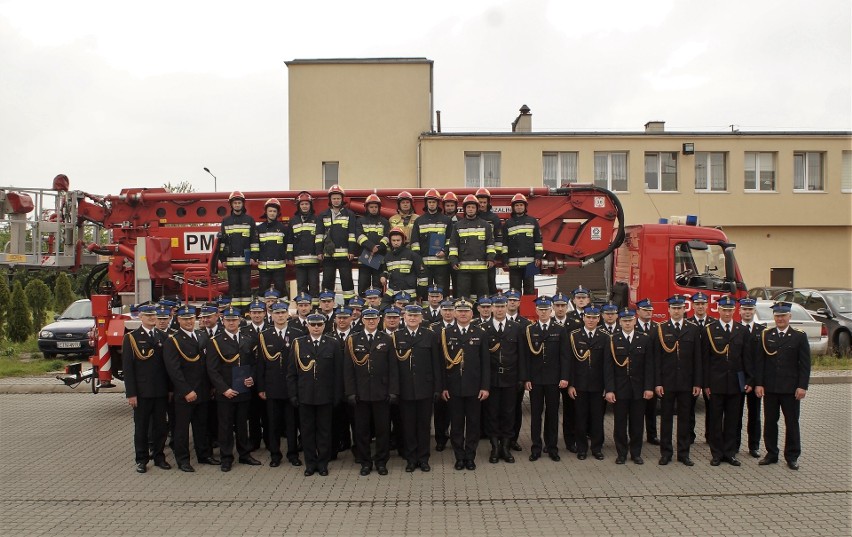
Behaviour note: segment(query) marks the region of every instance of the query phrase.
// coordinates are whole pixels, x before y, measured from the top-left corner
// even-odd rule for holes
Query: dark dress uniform
[[[347,405],[342,396],[334,406],[332,413],[332,447],[331,460],[337,460],[337,454],[343,452],[352,448],[354,444],[353,439],[355,428],[355,411],[354,407]],[[345,346],[348,336],[355,333],[351,326],[349,332],[341,332],[336,327],[336,322],[332,319],[330,324],[334,325],[334,329],[328,333],[340,346],[343,363],[348,359],[345,350]]]
[[[310,334],[296,340],[291,349],[291,357],[288,365],[287,384],[292,403],[298,406],[299,410],[302,444],[305,458],[306,474],[311,475],[316,471],[327,473],[332,451],[332,416],[333,406],[341,401],[343,390],[343,358],[340,344],[332,337],[323,335],[315,342]]]
[[[429,306],[423,306],[423,314],[422,326],[429,327],[434,324],[442,322],[443,319],[440,308],[434,310]]]
[[[755,385],[764,387],[764,441],[767,451],[766,458],[769,462],[778,460],[779,453],[778,442],[778,421],[781,411],[783,411],[786,429],[784,457],[788,464],[796,463],[801,451],[799,420],[800,408],[800,401],[795,399],[796,389],[808,390],[811,364],[810,349],[807,334],[789,326],[785,333],[781,333],[777,328],[763,330],[755,364]]]
[[[390,424],[390,400],[399,397],[399,380],[391,336],[377,330],[375,334],[369,334],[365,332],[353,333],[346,339],[343,363],[344,392],[350,404],[354,404],[355,454],[363,468],[369,468],[374,463],[378,469],[386,467],[389,456]],[[370,457],[371,419],[375,427],[376,449],[374,458]]]
[[[441,349],[443,356],[443,388],[449,393],[448,408],[451,425],[451,440],[457,462],[463,461],[469,465],[473,465],[480,436],[481,403],[478,392],[490,389],[490,360],[487,335],[481,327],[468,325],[465,329],[456,324],[442,330],[441,336]]]
[[[654,370],[652,342],[648,336],[634,330],[631,342],[620,329],[611,336],[610,350],[607,354],[604,368],[605,392],[614,392],[616,399],[614,406],[614,431],[613,435],[618,457],[622,461],[627,458],[628,448],[632,459],[640,459],[643,442],[644,414],[645,405],[644,392],[653,390]]]
[[[688,459],[694,431],[690,418],[694,402],[693,387],[703,387],[702,349],[698,326],[681,319],[678,327],[670,320],[657,326],[656,332],[651,334],[655,349],[655,377],[654,386],[662,386],[664,391],[661,400],[660,445],[661,457],[671,458],[673,454],[673,419],[677,412],[677,458],[682,461]]]
[[[441,396],[436,396],[433,405],[436,451],[443,451],[449,439],[450,418],[447,403]],[[435,334],[439,344],[441,331],[447,326],[454,324],[446,325],[443,320],[433,323],[430,328]],[[443,370],[442,366],[438,368],[441,373],[441,378],[437,383],[442,385]],[[439,353],[439,363],[443,363],[443,356]],[[440,394],[441,390],[436,393]]]
[[[262,440],[268,449],[268,431],[266,402],[259,397],[258,383],[257,382],[250,388],[251,396],[251,400],[249,410],[249,440],[250,450],[254,451],[260,448]],[[258,329],[250,320],[245,327],[241,327],[241,334],[252,339],[252,352],[256,356],[258,352],[257,346],[259,341],[259,337],[262,332],[268,329],[270,325],[264,322]]]
[[[710,417],[709,438],[710,449],[713,459],[730,461],[735,458],[737,451],[737,426],[741,425],[742,409],[742,397],[744,386],[751,383],[745,378],[745,363],[750,360],[750,341],[747,331],[738,323],[731,321],[727,331],[723,322],[714,320],[705,327],[705,336],[703,340],[703,386],[709,389]]]
[[[604,390],[604,365],[611,337],[597,328],[591,336],[585,327],[573,331],[569,336],[569,341],[571,357],[568,376],[570,384],[576,391],[576,397],[574,401],[575,419],[575,437],[578,456],[585,457],[591,443],[591,452],[596,456],[601,456],[604,439],[604,407],[601,403]]]
[[[658,440],[657,418],[658,404],[658,398],[655,394],[652,398],[646,401],[645,418],[645,424],[646,438],[649,442]],[[637,318],[636,330],[646,334],[653,340],[655,339],[658,323],[654,321],[644,322]]]
[[[523,403],[526,391],[524,385],[523,380],[519,380],[515,397],[514,423],[512,429],[512,435],[510,439],[512,445],[519,448],[518,441],[523,420]],[[518,314],[513,320],[509,315],[507,318],[519,324],[523,334],[527,326],[531,324],[528,318],[523,317]]]
[[[521,359],[522,345],[525,345],[523,332],[519,324],[507,319],[501,321],[493,320],[480,326],[485,330],[488,340],[488,349],[490,354],[491,382],[486,408],[486,435],[491,439],[492,451],[490,461],[496,462],[495,457],[513,460],[508,447],[513,432],[515,405],[518,382],[527,376],[525,362]]]
[[[413,337],[407,327],[394,333],[392,339],[394,347],[394,358],[398,361],[397,372],[399,378],[400,412],[403,426],[404,456],[408,463],[422,467],[428,463],[430,455],[430,428],[432,416],[433,400],[442,390],[442,363],[439,348],[439,332],[424,329],[422,323]],[[436,439],[439,432],[436,419]],[[443,430],[446,435],[446,425]]]
[[[706,334],[705,330],[705,326],[714,320],[709,315],[700,320],[694,316],[685,317],[687,321],[695,325],[699,328],[700,340],[700,344],[703,345],[703,340]],[[709,426],[711,419],[710,414],[711,410],[707,396],[702,389],[701,397],[704,401],[705,407],[705,440],[709,441]],[[698,398],[694,396],[690,417],[690,426],[691,442],[694,443],[696,436],[695,430],[696,420],[696,405]]]
[[[744,406],[743,413],[747,413],[747,422],[746,427],[748,439],[748,450],[755,453],[759,451],[762,431],[761,422],[761,399],[757,397],[753,389],[744,395],[743,402]],[[754,382],[755,376],[755,369],[762,331],[766,328],[765,324],[753,322],[749,325],[742,323],[744,327],[748,332],[751,343],[750,361],[745,364],[746,378]],[[742,425],[742,417],[737,431],[737,452],[741,445]],[[753,388],[755,384],[749,384]]]
[[[165,462],[164,448],[167,434],[166,410],[168,397],[169,381],[163,358],[163,346],[160,334],[154,328],[149,332],[141,326],[132,332],[125,334],[122,347],[122,358],[126,398],[137,397],[137,405],[134,409],[134,436],[135,460],[137,464],[147,464],[151,458],[157,464]],[[149,442],[152,450],[149,456]]]
[[[576,425],[575,422],[575,400],[570,397],[568,393],[568,387],[559,390],[562,403],[562,428],[563,440],[567,449],[571,452],[577,452],[575,434]],[[561,320],[554,316],[551,321],[563,327],[566,334],[565,338],[567,342],[572,331],[580,326],[575,325],[571,318],[567,316]]]
[[[532,383],[530,394],[530,402],[531,418],[530,431],[532,443],[531,456],[534,460],[542,454],[542,414],[544,414],[544,451],[553,457],[558,455],[558,426],[560,393],[558,384],[562,380],[568,380],[570,363],[567,345],[567,332],[562,326],[550,321],[544,330],[540,322],[531,323],[524,331],[525,340],[522,350],[524,354],[526,376],[524,380]]]
[[[175,417],[174,452],[178,465],[190,463],[189,448],[189,431],[191,425],[194,445],[197,458],[200,462],[210,458],[212,454],[207,431],[208,405],[210,398],[210,386],[203,349],[199,333],[188,334],[181,329],[165,341],[163,350],[165,365],[174,388]],[[197,397],[194,402],[187,402],[185,396],[194,391]]]
[[[251,454],[248,433],[249,408],[252,395],[250,390],[228,399],[224,394],[227,390],[232,389],[234,366],[255,366],[254,342],[252,338],[240,332],[237,339],[225,330],[218,330],[215,336],[208,341],[206,349],[207,367],[209,378],[216,391],[220,458],[223,468],[229,468],[233,462],[234,439],[236,435],[236,447],[240,460],[249,458]]]
[[[298,338],[305,334],[293,324],[286,325],[280,332],[274,325],[262,332],[257,347],[257,388],[259,393],[265,393],[266,398],[267,446],[270,453],[271,463],[278,463],[282,460],[281,443],[282,431],[287,441],[287,450],[286,455],[289,462],[295,466],[300,465],[297,446],[296,408],[291,404],[286,378],[292,344]]]

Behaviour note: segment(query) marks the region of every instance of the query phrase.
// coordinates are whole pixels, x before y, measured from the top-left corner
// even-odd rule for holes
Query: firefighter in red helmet
[[[304,294],[309,296],[314,306],[319,306],[319,277],[320,263],[318,255],[321,251],[321,239],[317,234],[317,218],[314,210],[312,197],[307,191],[302,191],[295,197],[296,211],[290,219],[290,226],[292,239],[287,245],[287,263],[295,267],[297,295]]]
[[[488,295],[488,269],[493,267],[496,253],[491,224],[479,217],[479,203],[475,195],[467,195],[463,202],[464,215],[454,227],[449,243],[449,259],[454,271],[457,271],[457,287],[455,291],[459,298],[483,297]]]
[[[412,195],[406,191],[401,191],[397,197],[397,214],[393,215],[389,220],[390,228],[400,228],[405,235],[406,241],[410,240],[413,225],[418,216],[414,211]]]
[[[245,196],[239,191],[233,191],[229,197],[229,204],[231,208],[231,214],[226,216],[222,221],[220,235],[220,257],[224,259],[227,270],[231,302],[233,306],[241,308],[246,306],[250,303],[252,294],[250,281],[251,267],[251,259],[256,259],[259,252],[259,245],[257,231],[254,219],[245,212]]]
[[[367,255],[370,264],[359,262],[358,290],[362,295],[368,288],[381,286],[381,266],[370,266],[373,262],[373,256],[382,256],[386,254],[389,243],[388,232],[390,228],[388,220],[380,215],[381,205],[381,200],[377,194],[371,194],[364,200],[365,214],[358,218],[356,226],[356,240],[361,249]]]
[[[292,236],[289,224],[280,221],[281,211],[281,205],[278,199],[272,197],[264,204],[264,219],[257,227],[259,244],[258,265],[260,282],[259,287],[259,296],[273,288],[281,296],[287,295],[287,289],[285,285],[285,267],[288,245],[292,245]]]
[[[351,261],[355,258],[357,249],[355,230],[358,217],[344,204],[345,193],[341,187],[335,184],[328,190],[329,208],[318,216],[317,238],[320,242],[320,256],[323,266],[323,276],[322,283],[323,289],[333,290],[335,288],[336,276],[339,272],[344,301],[348,303],[355,295]]]
[[[509,285],[511,289],[519,290],[525,295],[535,295],[534,277],[536,270],[540,266],[543,255],[543,246],[541,232],[538,221],[527,214],[527,198],[522,194],[518,193],[511,200],[512,213],[503,226],[504,248],[504,260],[509,271]]]
[[[440,204],[442,199],[440,193],[435,189],[431,189],[425,193],[425,203],[424,212],[414,223],[411,236],[411,250],[422,256],[425,272],[427,287],[433,285],[441,288],[442,292],[449,295],[450,275],[450,268],[448,258],[448,249],[446,244],[452,229],[452,220],[441,211]],[[420,298],[425,301],[427,297],[425,289],[422,289]]]
[[[475,196],[478,202],[480,218],[491,224],[496,253],[495,260],[501,259],[503,252],[503,227],[502,222],[499,216],[493,212],[491,202],[491,193],[487,188],[481,187],[476,191]],[[496,268],[492,266],[488,270],[488,291],[491,296],[497,293],[496,280]]]

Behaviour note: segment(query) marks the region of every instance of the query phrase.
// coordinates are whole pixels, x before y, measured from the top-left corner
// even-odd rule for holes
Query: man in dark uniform
[[[356,458],[361,463],[360,476],[369,476],[374,463],[379,475],[388,475],[387,462],[389,458],[390,423],[389,406],[397,403],[399,391],[399,380],[396,357],[393,353],[392,337],[377,330],[379,314],[376,309],[367,309],[364,315],[365,330],[361,332],[353,333],[346,338],[343,365],[345,395],[349,404],[354,408],[355,447]],[[371,458],[370,448],[371,436],[371,420],[374,426],[376,442],[375,456]]]
[[[709,440],[712,458],[711,465],[718,466],[723,460],[734,466],[741,466],[740,461],[736,458],[737,448],[737,426],[741,426],[742,410],[742,396],[746,385],[752,385],[753,381],[745,377],[745,363],[750,362],[751,341],[747,332],[741,324],[733,321],[733,314],[737,303],[731,296],[723,296],[718,300],[719,320],[712,321],[706,326],[702,352],[704,369],[703,378],[704,391],[709,400],[711,411],[710,435]]]
[[[805,333],[789,326],[791,307],[790,303],[780,302],[772,306],[776,328],[764,330],[762,334],[755,367],[757,396],[763,398],[764,412],[764,441],[767,452],[764,458],[759,461],[760,466],[777,463],[779,455],[778,440],[778,426],[779,412],[783,411],[786,429],[784,455],[788,468],[795,470],[799,469],[798,458],[801,452],[799,420],[801,400],[805,398],[809,384],[811,361],[809,342]]]
[[[163,347],[161,337],[155,330],[156,318],[156,307],[152,305],[141,305],[139,309],[139,318],[142,325],[134,331],[125,334],[122,347],[122,358],[126,396],[129,405],[133,408],[134,420],[134,439],[136,471],[144,474],[147,470],[147,463],[152,457],[155,466],[166,470],[171,468],[163,452],[167,433],[166,410],[168,394],[168,377],[163,358]],[[149,442],[152,447],[149,456]]]
[[[619,312],[616,304],[610,302],[601,306],[602,322],[599,326],[600,329],[611,335],[615,334],[619,330],[618,317]]]
[[[299,409],[302,443],[305,459],[305,476],[311,476],[318,472],[320,476],[328,476],[328,465],[332,452],[332,414],[334,405],[340,402],[343,392],[343,357],[341,347],[334,337],[323,334],[325,319],[320,313],[313,313],[307,317],[309,334],[297,339],[293,344],[287,376],[288,392],[291,398],[291,404]]]
[[[266,405],[264,400],[259,397],[257,383],[251,388],[251,401],[249,411],[249,440],[250,450],[254,451],[260,448],[262,439],[268,449],[268,431]],[[249,305],[249,322],[240,330],[253,341],[253,352],[257,354],[257,346],[260,334],[269,327],[266,321],[266,304],[255,297]]]
[[[650,336],[653,341],[656,334],[658,323],[653,320],[653,304],[650,298],[645,298],[636,302],[637,321],[636,330]],[[660,443],[657,431],[657,420],[658,398],[656,395],[646,402],[645,418],[646,441],[652,445],[659,445]]]
[[[257,349],[257,385],[259,397],[265,402],[267,415],[267,447],[270,453],[270,467],[279,467],[283,458],[281,448],[281,435],[283,430],[287,440],[287,458],[292,466],[301,466],[297,446],[296,409],[291,403],[286,378],[291,348],[295,340],[305,334],[296,323],[288,323],[289,305],[285,300],[272,305],[273,324],[260,334]]]
[[[451,439],[456,459],[455,470],[467,469],[472,471],[476,469],[475,458],[480,435],[481,402],[489,397],[490,377],[490,360],[487,344],[487,337],[483,329],[471,324],[473,304],[463,298],[455,304],[456,324],[443,329],[441,333],[441,349],[444,361],[442,398],[447,401],[451,424]]]
[[[430,427],[433,400],[442,390],[441,385],[442,377],[439,341],[440,328],[431,330],[421,323],[422,313],[418,306],[413,305],[406,308],[404,328],[394,333],[392,337],[394,348],[394,359],[398,361],[397,367],[399,379],[400,397],[399,405],[404,439],[404,455],[407,462],[405,471],[410,473],[419,467],[424,473],[432,470],[429,464],[430,448]],[[436,437],[439,430],[436,417]]]
[[[362,316],[362,312],[365,307],[365,301],[360,297],[357,296],[350,301],[348,306],[352,313],[350,327],[351,332],[360,332],[364,330],[364,326]]]
[[[700,291],[691,296],[693,314],[687,317],[687,321],[694,324],[698,327],[702,346],[706,333],[703,328],[713,320],[707,313],[707,309],[709,298],[707,295]],[[712,419],[710,415],[711,409],[707,396],[702,389],[701,393],[705,406],[705,441],[709,443],[709,426]],[[691,441],[694,443],[695,439],[695,426],[696,422],[695,413],[697,398],[694,398],[690,416]]]
[[[489,463],[497,463],[500,459],[513,464],[515,460],[509,448],[512,435],[517,387],[520,380],[526,378],[525,363],[521,358],[521,348],[525,343],[520,325],[507,319],[507,298],[499,294],[492,299],[492,321],[479,325],[486,330],[488,341],[488,348],[491,358],[491,382],[486,410],[486,432],[490,439],[492,449],[489,458]]]
[[[219,460],[213,458],[208,436],[207,427],[208,412],[207,407],[210,397],[210,387],[204,354],[199,334],[195,332],[195,308],[184,306],[177,313],[180,329],[174,334],[168,337],[164,344],[164,357],[165,365],[174,387],[175,414],[174,451],[178,467],[181,471],[195,472],[190,463],[189,446],[189,431],[191,426],[196,454],[199,464],[220,464]]]
[[[586,307],[583,313],[584,325],[569,334],[570,357],[568,394],[574,400],[575,422],[575,434],[577,449],[577,459],[586,460],[590,442],[592,455],[598,460],[604,460],[602,449],[604,438],[604,421],[602,399],[604,388],[604,364],[610,341],[609,335],[598,329],[600,310],[594,307]]]
[[[666,465],[670,462],[674,452],[672,443],[674,414],[677,413],[677,460],[687,466],[695,465],[690,457],[691,438],[694,432],[689,419],[694,400],[701,391],[703,375],[700,338],[698,327],[684,320],[685,298],[676,294],[668,299],[669,320],[658,325],[656,330],[650,334],[654,345],[655,367],[655,389],[657,396],[661,398],[660,447],[661,457],[658,464]]]
[[[609,403],[614,405],[614,430],[613,435],[617,452],[616,464],[624,464],[629,450],[632,460],[639,465],[644,463],[641,456],[643,437],[645,401],[653,397],[654,361],[653,350],[649,336],[635,331],[635,310],[626,309],[619,312],[620,328],[611,337],[611,345],[606,357],[604,371],[606,398]]]
[[[576,453],[577,451],[575,436],[575,416],[574,399],[569,396],[567,387],[560,390],[562,405],[562,426],[563,438],[566,448],[569,452]],[[571,332],[580,326],[574,326],[574,322],[568,317],[568,310],[569,298],[564,292],[558,292],[551,298],[553,313],[551,321],[565,330],[567,339]]]
[[[755,379],[754,369],[761,340],[760,336],[766,325],[754,321],[756,305],[756,300],[751,298],[743,298],[739,300],[741,323],[749,333],[751,344],[750,362],[745,364],[747,378]],[[761,399],[757,397],[751,386],[747,386],[744,403],[747,408],[747,420],[748,450],[751,457],[756,458],[760,457],[760,438],[762,433],[761,422]],[[738,452],[741,444],[742,422],[737,429],[738,434],[737,447]]]
[[[520,381],[517,386],[515,405],[513,431],[509,444],[510,450],[522,452],[522,448],[518,442],[523,419],[523,403],[526,392],[524,382]],[[511,288],[505,295],[507,299],[507,319],[517,322],[523,332],[530,323],[529,319],[524,317],[519,314],[520,300],[520,292]]]
[[[219,420],[218,424],[221,470],[226,473],[231,470],[234,458],[233,454],[235,434],[240,464],[259,465],[262,464],[252,457],[248,435],[248,421],[251,396],[251,387],[254,386],[255,342],[250,336],[242,332],[239,327],[241,317],[239,309],[231,307],[223,312],[225,328],[208,341],[206,353],[208,374],[215,389]]]
[[[337,460],[337,454],[352,448],[354,431],[354,407],[349,405],[341,398],[339,402],[334,405],[332,423],[332,449],[331,460]],[[331,322],[335,326],[331,334],[339,344],[344,362],[349,358],[345,351],[347,338],[353,333],[351,326],[352,319],[351,314],[351,309],[347,307],[340,307],[334,311]]]
[[[568,388],[569,360],[567,345],[567,334],[564,328],[551,321],[552,302],[548,297],[539,297],[535,303],[539,320],[526,327],[522,349],[524,355],[526,376],[525,380],[526,388],[530,393],[531,422],[530,427],[532,446],[529,461],[537,461],[542,453],[542,414],[544,414],[544,450],[553,461],[559,461],[558,446],[559,389]]]
[[[296,316],[288,321],[288,324],[294,325],[307,335],[308,330],[307,317],[311,312],[313,305],[313,300],[311,296],[305,293],[300,293],[295,297],[296,307]]]
[[[207,343],[217,332],[224,329],[220,322],[220,316],[219,309],[215,302],[211,302],[202,306],[199,319],[200,327],[198,331],[200,348],[205,357],[205,369],[207,360]],[[210,383],[210,395],[211,399],[207,405],[207,422],[208,442],[211,448],[218,448],[218,411],[216,402],[213,398],[214,392],[214,387]],[[218,464],[221,462],[217,462],[213,464]]]
[[[441,321],[442,317],[441,312],[441,302],[443,302],[443,288],[433,285],[428,288],[428,305],[423,307],[423,314],[422,321],[427,328],[434,323]]]
[[[255,221],[252,217],[246,214],[245,207],[245,198],[241,192],[235,191],[229,195],[229,202],[232,213],[223,219],[219,236],[220,244],[220,254],[224,260],[227,270],[230,296],[232,300],[231,305],[238,308],[248,306],[251,295],[251,284],[250,280],[251,268],[251,259],[256,258],[259,251],[259,245]]]
[[[446,445],[449,440],[449,432],[450,420],[446,401],[439,396],[434,399],[434,423],[436,447],[436,451],[440,452],[444,450]],[[430,328],[437,336],[440,336],[442,330],[454,324],[455,322],[455,304],[452,300],[448,299],[441,302],[441,320],[432,324]],[[443,358],[439,358],[439,362],[443,362]]]

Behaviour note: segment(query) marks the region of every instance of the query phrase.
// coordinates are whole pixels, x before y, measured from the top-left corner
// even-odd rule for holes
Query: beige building
[[[674,215],[697,214],[701,225],[721,227],[737,246],[738,261],[748,286],[779,285],[852,287],[852,132],[667,132],[663,121],[649,121],[642,130],[619,132],[535,132],[531,112],[525,105],[513,122],[507,116],[507,132],[443,133],[432,128],[432,62],[423,58],[406,59],[300,60],[288,62],[290,81],[290,189],[320,190],[338,182],[346,188],[437,188],[442,191],[463,186],[557,186],[567,183],[592,183],[613,190],[622,202],[627,224],[646,223]]]

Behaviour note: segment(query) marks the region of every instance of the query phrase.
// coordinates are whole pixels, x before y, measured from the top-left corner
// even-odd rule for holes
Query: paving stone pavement
[[[389,475],[361,477],[350,453],[331,463],[329,476],[305,478],[300,467],[269,468],[267,452],[255,452],[265,465],[257,467],[238,465],[226,475],[214,467],[196,465],[195,475],[149,467],[147,475],[134,473],[131,412],[120,393],[80,394],[0,395],[0,535],[151,535],[296,535],[304,536],[417,535],[642,535],[850,535],[852,496],[852,384],[813,385],[802,407],[803,452],[798,473],[782,464],[762,468],[745,453],[742,467],[710,467],[709,447],[699,439],[691,455],[697,466],[657,466],[658,447],[645,445],[645,465],[615,466],[611,414],[606,419],[605,461],[580,461],[563,449],[561,462],[528,460],[528,419],[521,440],[526,449],[513,465],[487,463],[488,442],[481,442],[475,471],[454,472],[452,451],[432,454],[432,473],[405,474],[403,460],[392,458]],[[696,429],[703,432],[703,416],[700,412]]]

